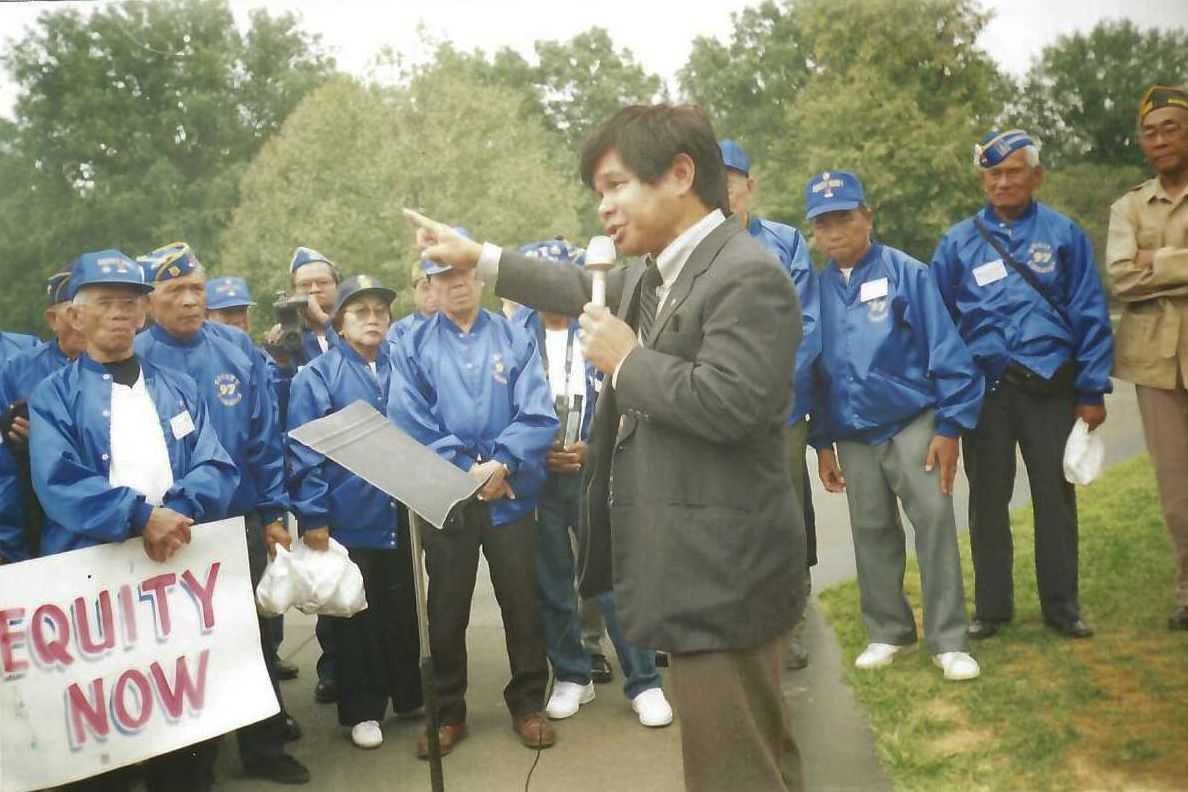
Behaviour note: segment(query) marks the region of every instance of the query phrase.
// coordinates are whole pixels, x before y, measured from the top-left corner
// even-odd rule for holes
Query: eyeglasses
[[[1156,126],[1145,127],[1141,129],[1140,134],[1143,140],[1147,142],[1154,142],[1161,137],[1165,139],[1173,139],[1181,134],[1183,127],[1178,123],[1174,121],[1168,121]]]
[[[356,306],[344,311],[344,313],[357,320],[364,321],[372,317],[383,320],[390,318],[390,308],[386,306],[375,307],[367,306]]]

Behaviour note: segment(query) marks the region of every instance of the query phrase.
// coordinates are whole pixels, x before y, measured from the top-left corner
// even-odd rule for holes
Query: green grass
[[[1167,631],[1166,620],[1172,605],[1173,560],[1159,510],[1152,466],[1145,456],[1112,468],[1090,487],[1079,490],[1081,600],[1085,618],[1098,632],[1092,640],[1070,641],[1044,628],[1035,589],[1033,523],[1029,506],[1012,515],[1015,543],[1015,621],[996,637],[971,647],[983,670],[980,679],[962,683],[944,682],[923,646],[880,672],[858,672],[851,663],[868,641],[859,613],[857,584],[851,581],[826,590],[819,598],[842,643],[847,680],[870,718],[881,760],[896,790],[1014,790],[1062,792],[1066,790],[1188,790],[1188,633]],[[967,604],[972,612],[972,575],[967,537],[961,538]],[[909,567],[907,589],[919,617],[919,576],[914,561]]]

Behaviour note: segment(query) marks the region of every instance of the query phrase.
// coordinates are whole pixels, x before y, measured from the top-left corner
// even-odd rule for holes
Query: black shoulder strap
[[[1012,257],[1007,249],[989,231],[979,217],[975,215],[973,221],[979,233],[986,242],[992,246],[1006,264],[1016,271],[1038,294],[1046,300],[1064,321],[1068,330],[1073,330],[1073,323],[1065,308],[1056,302],[1029,269],[1020,264]]]

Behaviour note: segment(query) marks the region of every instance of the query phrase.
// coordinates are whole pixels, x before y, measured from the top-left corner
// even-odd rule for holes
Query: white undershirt
[[[147,502],[155,506],[161,505],[165,494],[174,483],[169,456],[156,407],[146,388],[142,373],[131,388],[113,381],[111,404],[111,453],[109,481],[113,487],[122,486],[128,487],[144,495]]]
[[[852,272],[852,268],[840,268],[839,266],[839,270],[842,275],[845,282],[848,285]]]
[[[553,397],[568,395],[572,401],[572,395],[581,395],[585,400],[585,363],[580,344],[574,334],[573,354],[568,386],[565,381],[566,348],[569,336],[569,329],[545,329],[545,337],[548,365],[548,377]]]
[[[317,334],[315,331],[315,339],[319,347],[323,353],[327,351],[329,346],[327,337],[323,334]]]

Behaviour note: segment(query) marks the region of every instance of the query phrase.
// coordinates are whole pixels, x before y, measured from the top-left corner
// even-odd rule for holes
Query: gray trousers
[[[939,491],[939,466],[926,473],[923,466],[934,431],[933,413],[927,410],[887,442],[876,445],[845,441],[837,443],[838,457],[845,477],[863,617],[871,642],[906,645],[918,640],[914,616],[903,590],[906,560],[906,539],[899,511],[900,501],[913,526],[922,584],[925,637],[935,653],[966,650],[967,642],[963,587],[952,499]]]

